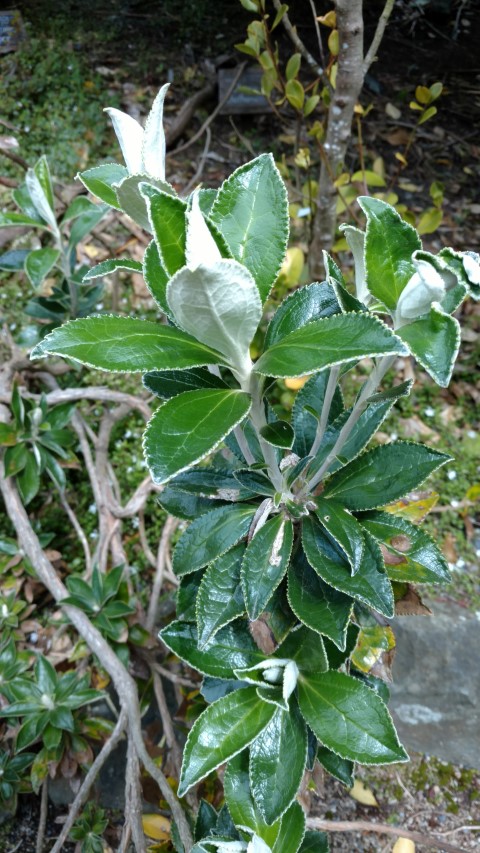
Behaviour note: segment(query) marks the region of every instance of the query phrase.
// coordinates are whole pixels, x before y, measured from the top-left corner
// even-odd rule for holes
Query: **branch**
[[[143,740],[141,728],[141,717],[136,683],[109,645],[84,613],[72,605],[62,605],[62,599],[67,596],[67,591],[52,565],[45,555],[11,478],[2,478],[0,482],[0,487],[8,514],[26,555],[35,568],[38,577],[54,598],[63,608],[67,616],[111,678],[120,701],[127,714],[129,735],[132,739],[140,759],[146,770],[157,783],[164,798],[169,806],[186,850],[190,850],[193,844],[190,828],[182,808],[161,770],[148,754]]]
[[[89,387],[85,388],[56,389],[51,391],[45,395],[48,405],[54,405],[59,403],[74,402],[89,399],[94,401],[111,402],[119,404],[124,403],[130,407],[139,411],[146,420],[149,420],[152,414],[151,409],[145,401],[132,395],[102,387]],[[40,395],[25,391],[24,396],[29,399],[40,400]],[[11,398],[10,394],[2,395],[1,402],[10,403]],[[26,364],[27,367],[32,365]]]
[[[324,70],[310,53],[305,46],[291,22],[287,11],[283,16],[282,23],[295,48],[304,58],[312,72],[318,77],[324,77]],[[281,4],[280,0],[273,0],[273,4],[277,12],[279,12],[281,8]]]
[[[396,836],[405,838],[426,846],[451,853],[469,853],[463,848],[449,844],[441,839],[426,836],[419,832],[411,831],[406,829],[385,824],[370,823],[366,821],[339,821],[339,822],[314,818],[307,818],[307,827],[312,829],[321,830],[329,832],[366,832]]]
[[[171,154],[175,155],[185,150],[198,140],[214,120],[230,97],[242,74],[245,68],[247,63],[245,61],[239,65],[237,72],[234,77],[231,84],[222,99],[212,113],[208,117],[197,132],[185,143],[179,146],[172,151]]]
[[[158,601],[164,577],[166,558],[170,542],[170,538],[178,525],[179,521],[171,516],[168,516],[164,525],[159,543],[156,564],[156,573],[153,587],[150,599],[146,623],[146,628],[150,633],[154,627],[157,610]]]
[[[371,65],[376,58],[376,54],[381,42],[395,3],[395,0],[386,0],[385,6],[378,21],[376,29],[371,43],[363,63],[363,71],[364,75],[367,73]]]
[[[167,746],[170,752],[177,779],[180,778],[180,773],[182,761],[182,756],[180,748],[175,736],[172,721],[167,704],[162,682],[160,675],[152,668],[153,682],[153,688],[160,716]]]
[[[91,788],[102,767],[120,740],[126,728],[127,718],[125,710],[123,708],[113,731],[110,737],[105,743],[89,769],[75,798],[69,809],[68,815],[62,829],[61,833],[58,837],[50,853],[61,853],[64,844],[81,808],[87,799]]]

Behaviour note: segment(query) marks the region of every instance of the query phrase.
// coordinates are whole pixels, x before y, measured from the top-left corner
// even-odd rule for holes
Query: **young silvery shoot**
[[[411,392],[411,381],[378,390],[397,357],[413,355],[440,385],[448,382],[458,348],[458,322],[451,315],[469,291],[479,291],[474,257],[444,249],[437,257],[423,251],[418,235],[387,203],[366,197],[359,200],[367,218],[366,232],[346,229],[355,259],[357,297],[349,292],[338,266],[326,255],[327,280],[302,287],[287,297],[269,320],[261,356],[253,363],[249,350],[285,255],[288,236],[287,193],[270,154],[264,154],[236,170],[218,190],[200,189],[184,201],[160,174],[133,174],[117,182],[118,165],[85,172],[81,180],[105,201],[124,209],[153,234],[141,270],[163,316],[157,323],[119,316],[94,316],[68,323],[47,336],[31,356],[61,355],[107,371],[140,372],[145,386],[161,401],[144,434],[144,453],[154,481],[163,487],[159,500],[166,511],[189,522],[176,545],[172,564],[179,581],[177,619],[160,632],[164,645],[203,674],[202,692],[208,706],[192,727],[186,744],[178,795],[182,795],[226,761],[225,794],[229,817],[210,812],[194,850],[242,850],[281,853],[329,849],[324,836],[305,833],[305,815],[296,798],[304,773],[318,761],[341,782],[351,787],[355,763],[383,764],[408,760],[384,703],[387,687],[373,675],[361,652],[373,631],[376,664],[393,636],[389,626],[398,600],[412,592],[410,583],[448,582],[447,562],[428,535],[388,506],[414,489],[450,457],[423,445],[403,440],[365,449],[397,400]],[[342,377],[362,359],[371,359],[372,369],[352,406],[346,406],[341,389]],[[297,395],[290,418],[277,408],[275,378],[309,377]],[[88,279],[104,274],[129,261],[108,261],[89,272]],[[128,151],[128,168],[149,169],[147,160]]]

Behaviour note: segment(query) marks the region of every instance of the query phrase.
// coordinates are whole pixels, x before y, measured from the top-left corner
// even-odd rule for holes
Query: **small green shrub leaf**
[[[308,724],[320,741],[331,750],[343,758],[369,765],[393,763],[407,761],[408,756],[400,744],[391,719],[386,707],[380,697],[358,680],[340,672],[330,672],[299,677],[298,692],[300,709]]]
[[[272,853],[297,853],[305,833],[305,814],[302,808],[298,802],[293,802],[283,816],[280,831],[276,841],[273,847]]]
[[[256,533],[248,545],[244,555],[241,572],[242,585],[248,614],[251,620],[257,620],[283,578],[287,569],[293,542],[293,526],[291,521],[286,519],[281,515],[277,515],[266,522]]]
[[[394,309],[403,290],[416,271],[412,258],[412,253],[421,248],[421,242],[415,229],[401,218],[395,209],[381,200],[364,196],[357,199],[367,217],[367,227],[365,241],[365,254],[366,284],[371,294],[390,309]]]
[[[164,181],[152,177],[146,174],[134,174],[126,176],[117,184],[115,188],[117,200],[117,205],[135,222],[142,228],[152,234],[152,225],[148,213],[147,203],[144,195],[146,186],[156,189],[166,194],[176,196],[175,191],[171,185]]]
[[[206,368],[195,368],[188,370],[151,371],[143,375],[142,381],[146,389],[161,399],[168,399],[186,391],[194,390],[204,388],[209,388],[224,389],[228,387],[221,378],[211,373]]]
[[[137,272],[142,273],[143,268],[142,263],[134,260],[123,258],[118,259],[110,259],[96,265],[87,272],[83,279],[84,283],[85,282],[114,273],[120,269],[126,270],[132,272]]]
[[[95,196],[112,207],[117,209],[121,209],[118,201],[115,187],[124,179],[128,176],[128,170],[122,165],[115,163],[110,163],[91,168],[78,174],[77,176],[88,190]]]
[[[399,516],[386,512],[373,512],[359,516],[360,523],[384,548],[384,557],[388,576],[391,580],[401,582],[428,583],[448,583],[451,579],[447,563],[443,554],[428,534],[415,525]]]
[[[246,687],[233,692],[209,706],[195,722],[186,742],[178,792],[180,797],[218,766],[235,755],[251,743],[269,722],[275,712],[275,706],[262,701],[258,696],[254,687]]]
[[[301,552],[292,562],[288,571],[288,598],[290,606],[295,614],[307,627],[320,634],[327,636],[341,649],[345,648],[347,630],[353,606],[353,602],[350,597],[324,583],[307,561]]]
[[[265,441],[275,447],[283,449],[289,449],[292,447],[294,439],[294,431],[290,424],[284,420],[276,420],[264,426],[260,430],[260,434]]]
[[[256,511],[257,506],[225,506],[215,508],[192,523],[182,535],[175,548],[173,559],[173,567],[176,574],[182,576],[205,566],[226,552],[246,536]]]
[[[254,801],[250,784],[249,771],[249,751],[245,749],[229,761],[224,777],[224,783],[225,799],[231,816],[236,826],[248,827],[259,837],[263,839],[270,847],[274,844],[280,830],[280,820],[269,827],[257,807],[258,803]]]
[[[305,768],[307,751],[307,734],[305,724],[295,701],[291,701],[290,711],[277,708],[269,723],[250,745],[250,777],[253,797],[267,824],[272,824],[282,816],[294,799],[300,786]]]
[[[374,509],[387,503],[396,500],[417,487],[434,471],[451,459],[448,455],[423,445],[405,441],[395,441],[368,451],[331,476],[325,487],[324,497],[334,497],[350,510],[361,510]]]
[[[281,645],[277,650],[276,655],[280,658],[294,660],[300,672],[318,672],[329,670],[328,662],[322,638],[314,631],[304,626],[290,633]]]
[[[148,424],[144,436],[144,449],[145,457],[154,481],[158,484],[163,484],[178,474],[197,463],[215,449],[230,431],[245,418],[250,409],[251,399],[249,395],[235,390],[200,389],[182,393],[164,403],[154,414]],[[214,554],[206,562],[218,555]]]
[[[315,282],[307,286],[300,288],[285,298],[275,313],[268,327],[265,340],[265,350],[287,335],[299,328],[314,320],[325,318],[340,312],[340,307],[333,288],[326,282]]]
[[[298,853],[329,853],[330,849],[328,842],[328,837],[326,833],[319,832],[312,830],[308,830],[305,834],[301,845],[299,849]]]
[[[188,368],[210,363],[219,363],[220,356],[179,329],[133,318],[109,315],[75,320],[57,328],[43,339],[32,351],[31,358],[40,358],[51,354],[75,359],[86,365],[113,372],[140,372],[158,369]]]
[[[450,381],[454,365],[460,345],[460,325],[455,318],[444,312],[438,304],[434,303],[431,307],[429,314],[401,327],[397,332],[409,347],[412,353],[437,384],[443,387],[447,387]]]
[[[186,219],[187,203],[169,192],[148,183],[144,183],[139,186],[140,193],[146,204],[150,226],[149,230],[153,231],[162,265],[170,277],[185,265],[186,229]]]
[[[290,333],[266,350],[254,366],[255,371],[267,376],[286,377],[300,376],[319,371],[335,364],[340,364],[366,357],[398,354],[407,355],[407,349],[400,339],[375,317],[365,314],[350,313],[342,315],[335,315],[324,319],[313,321],[307,325]]]
[[[192,622],[182,621],[176,621],[171,623],[159,633],[159,637],[169,649],[204,675],[226,680],[237,680],[233,670],[250,667],[264,659],[264,655],[259,650],[243,622],[237,621],[223,627],[203,649],[199,649],[197,644],[198,638],[196,625]]]
[[[198,649],[203,649],[214,636],[218,630],[244,613],[245,607],[240,578],[240,571],[245,548],[244,544],[239,544],[210,564],[204,575],[198,592],[196,613],[198,629]]]
[[[319,745],[317,752],[317,759],[327,772],[338,780],[348,788],[353,787],[354,781],[354,762],[347,759],[343,758],[323,745]]]
[[[285,186],[270,154],[263,154],[236,170],[224,183],[219,190],[210,214],[212,220],[224,237],[235,259],[245,265],[255,280],[264,303],[278,275],[286,250],[288,235],[288,203]]]
[[[351,566],[352,575],[356,574],[361,565],[365,546],[365,542],[361,527],[356,519],[340,504],[333,500],[324,500],[320,498],[317,502],[317,516],[327,532],[341,548]]]
[[[365,547],[360,565],[356,574],[352,576],[350,567],[343,554],[326,535],[318,520],[311,516],[304,521],[302,533],[302,541],[306,556],[308,561],[325,583],[345,594],[370,606],[390,619],[394,612],[393,594],[390,582],[384,572],[384,566],[380,550],[375,541],[365,532]]]
[[[166,290],[169,278],[160,258],[159,251],[155,240],[152,240],[145,251],[142,270],[146,285],[152,296],[163,312],[169,317],[170,311],[166,297]]]
[[[39,287],[57,261],[60,253],[57,249],[47,248],[32,250],[28,255],[25,261],[25,271],[32,285],[35,289]]]
[[[217,348],[232,366],[247,373],[250,366],[249,348],[262,315],[262,307],[258,290],[254,280],[248,270],[236,261],[222,260],[210,266],[199,266],[194,271],[185,267],[177,272],[170,281],[167,288],[167,301],[178,325],[201,341]]]

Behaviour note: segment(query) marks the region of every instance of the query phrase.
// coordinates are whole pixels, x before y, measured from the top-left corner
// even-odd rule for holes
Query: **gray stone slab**
[[[396,618],[393,626],[397,640],[397,651],[393,668],[394,683],[391,687],[390,707],[402,741],[406,748],[436,756],[441,759],[480,770],[480,621],[476,615],[457,605],[433,602],[430,606],[434,613],[433,617],[418,616]]]

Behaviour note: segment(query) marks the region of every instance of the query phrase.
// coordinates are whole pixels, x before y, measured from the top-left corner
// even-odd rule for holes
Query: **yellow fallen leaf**
[[[372,791],[365,786],[363,782],[357,779],[349,792],[350,796],[362,805],[369,806],[380,807]]]
[[[302,388],[310,377],[311,376],[305,376],[301,377],[285,378],[285,384],[288,389],[296,391]]]
[[[392,853],[415,853],[415,845],[412,840],[400,837],[394,845]]]
[[[164,816],[157,814],[147,814],[142,816],[142,823],[145,834],[149,837],[155,840],[167,840],[170,836],[170,821]]]

